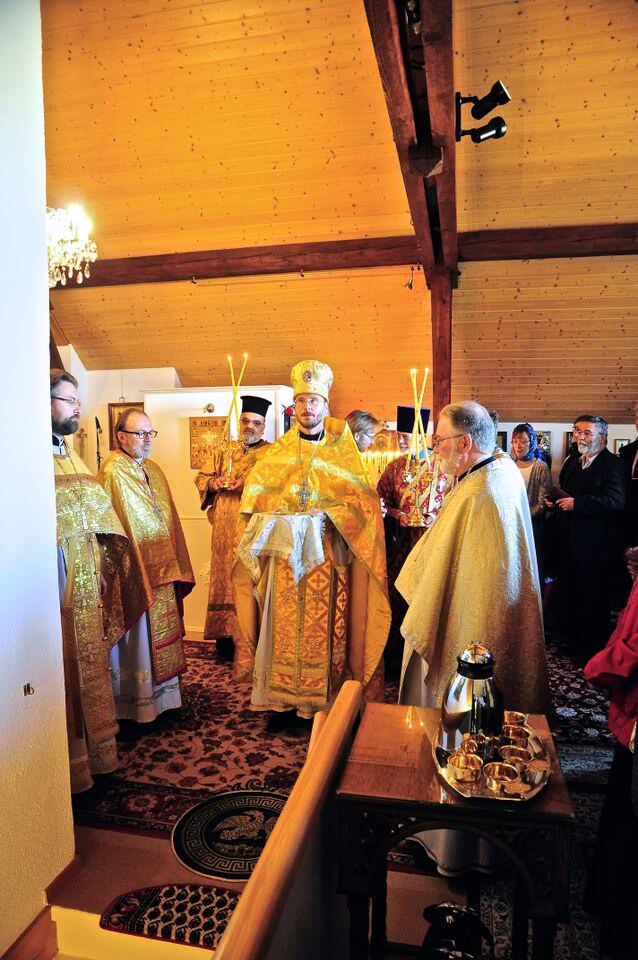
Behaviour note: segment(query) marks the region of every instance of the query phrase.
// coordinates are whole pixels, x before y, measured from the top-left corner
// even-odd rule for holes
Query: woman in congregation
[[[539,448],[537,434],[530,423],[521,423],[514,427],[512,434],[512,449],[511,456],[519,469],[526,487],[532,520],[539,574],[541,586],[543,582],[543,526],[546,509],[545,498],[549,496],[551,489],[551,474]]]

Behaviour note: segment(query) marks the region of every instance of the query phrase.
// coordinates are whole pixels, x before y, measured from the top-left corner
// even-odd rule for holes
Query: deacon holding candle
[[[367,481],[355,441],[346,422],[328,417],[328,396],[334,379],[329,365],[316,360],[304,360],[294,366],[290,376],[294,392],[296,426],[271,446],[257,462],[247,480],[240,507],[237,558],[233,573],[240,640],[236,643],[235,669],[238,679],[252,679],[252,709],[281,712],[293,710],[305,718],[329,707],[345,679],[360,679],[369,698],[383,696],[382,654],[390,621],[382,520],[378,497]]]
[[[205,639],[216,640],[219,653],[230,658],[233,650],[233,641],[238,632],[231,578],[239,506],[246,478],[257,461],[271,445],[263,439],[267,412],[272,402],[259,396],[243,395],[239,425],[239,443],[223,443],[214,451],[206,468],[198,473],[195,479],[200,494],[202,510],[207,510],[212,527],[210,581],[208,604],[204,635]]]
[[[376,490],[386,506],[385,529],[389,592],[392,611],[392,622],[385,657],[386,669],[395,674],[399,673],[403,652],[403,639],[399,629],[407,610],[407,604],[394,585],[396,579],[409,553],[435,520],[452,480],[440,470],[438,459],[434,462],[427,456],[420,438],[416,456],[410,457],[407,452],[389,463],[379,480]],[[405,449],[410,449],[410,439],[418,423],[413,407],[397,406],[397,432]],[[420,411],[425,432],[430,414],[429,409],[423,407]]]

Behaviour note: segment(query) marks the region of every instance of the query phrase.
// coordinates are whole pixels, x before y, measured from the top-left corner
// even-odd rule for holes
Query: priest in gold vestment
[[[496,677],[507,709],[546,713],[549,705],[549,690],[538,575],[529,506],[520,472],[511,459],[494,456],[495,428],[487,410],[472,400],[448,405],[441,412],[433,440],[442,472],[457,479],[445,499],[435,522],[411,551],[395,583],[409,605],[401,629],[405,642],[400,694],[400,703],[440,707],[447,683],[456,669],[458,655],[471,643],[483,643],[494,655]],[[470,868],[489,869],[495,864],[493,852],[483,840],[475,842],[457,831],[431,831],[417,836],[444,874],[454,874]]]
[[[117,598],[118,570],[127,547],[127,538],[106,494],[77,454],[67,447],[65,437],[77,432],[80,409],[76,378],[62,370],[52,370],[50,375],[54,473],[56,494],[58,577],[61,609],[67,721],[71,775],[71,791],[76,794],[93,786],[93,774],[111,773],[118,765],[115,735],[118,729],[107,654],[125,628]]]
[[[182,640],[184,634],[183,615],[183,600],[194,587],[194,577],[183,532],[166,478],[158,465],[148,458],[155,433],[148,417],[138,410],[128,409],[121,414],[114,430],[118,447],[104,463],[97,478],[110,498],[130,541],[127,573],[121,578],[122,602],[130,624],[135,610],[136,616],[127,632],[111,651],[109,659],[118,718],[145,723],[153,721],[161,712],[181,707],[180,676],[186,669]]]
[[[329,707],[345,678],[362,680],[368,698],[383,695],[382,655],[390,622],[383,529],[379,500],[365,476],[356,444],[346,423],[326,416],[333,371],[325,364],[315,360],[299,362],[292,370],[296,424],[259,459],[248,477],[241,502],[237,538],[237,561],[232,571],[240,633],[235,651],[235,674],[240,679],[252,678],[252,709],[282,711],[294,710],[304,718]]]
[[[256,462],[270,446],[263,438],[267,412],[272,402],[260,397],[243,394],[240,421],[240,440],[215,450],[204,470],[197,474],[195,482],[200,493],[201,509],[207,509],[211,526],[211,557],[209,593],[204,638],[217,641],[219,653],[226,654],[232,652],[232,641],[238,633],[231,576],[234,559],[235,538],[240,503],[246,478]]]

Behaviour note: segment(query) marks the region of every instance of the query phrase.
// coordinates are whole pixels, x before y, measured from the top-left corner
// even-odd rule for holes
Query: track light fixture
[[[496,81],[486,95],[481,98],[474,96],[463,97],[460,93],[456,92],[456,129],[455,134],[457,143],[464,136],[470,136],[473,143],[480,143],[488,139],[501,139],[507,131],[506,121],[501,117],[495,117],[483,126],[466,130],[462,129],[461,118],[461,112],[462,104],[472,103],[471,114],[474,119],[482,119],[498,106],[504,105],[512,99],[505,85],[500,81]]]

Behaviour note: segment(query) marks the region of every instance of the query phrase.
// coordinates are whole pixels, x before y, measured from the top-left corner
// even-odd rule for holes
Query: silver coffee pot
[[[437,747],[446,756],[460,748],[465,737],[476,741],[478,754],[485,760],[494,753],[503,723],[503,699],[494,675],[494,657],[487,647],[479,643],[474,643],[465,648],[457,658],[457,670],[450,679],[443,697]]]

